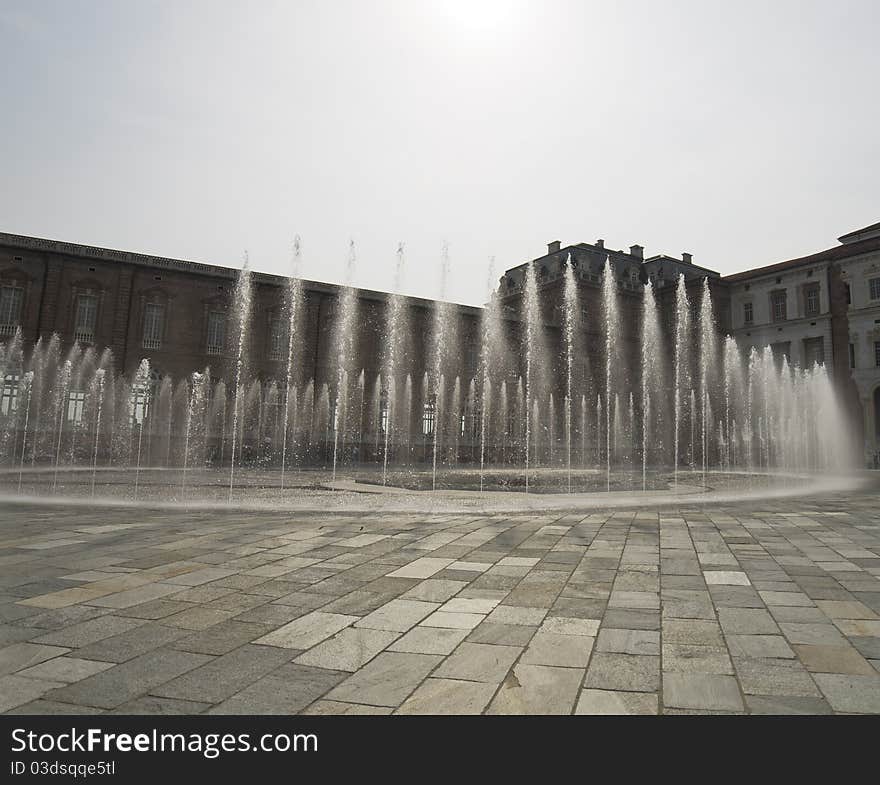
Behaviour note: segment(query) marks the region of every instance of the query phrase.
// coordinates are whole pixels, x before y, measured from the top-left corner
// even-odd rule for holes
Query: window
[[[3,381],[2,396],[0,396],[0,413],[4,416],[12,415],[16,412],[19,381],[19,374],[6,374]]]
[[[82,422],[85,406],[85,401],[86,395],[84,391],[70,391],[68,398],[67,421],[77,424]]]
[[[142,348],[153,349],[157,349],[161,348],[164,328],[164,305],[157,303],[147,303],[144,312],[143,335]]]
[[[845,285],[846,300],[847,305],[851,305],[852,301],[851,296],[851,286],[847,283],[843,285]]]
[[[744,322],[747,326],[753,323],[753,305],[750,301],[744,304]]]
[[[856,367],[855,354],[855,346],[852,342],[849,345],[849,365],[850,369],[854,369]]]
[[[880,278],[873,278],[869,280],[870,295],[870,299],[873,300],[880,299]]]
[[[79,294],[76,299],[76,312],[74,330],[74,339],[82,343],[94,343],[98,300],[97,296],[92,294]]]
[[[379,432],[384,435],[387,431],[388,425],[389,410],[388,401],[388,391],[382,390],[380,397],[379,428]]]
[[[784,290],[771,292],[771,310],[773,321],[783,321],[787,319],[787,292]]]
[[[428,436],[434,435],[436,416],[436,409],[435,402],[433,399],[425,402],[423,410],[422,427],[423,435]]]
[[[804,350],[805,366],[808,368],[815,364],[824,365],[824,340],[821,336],[816,338],[804,339]]]
[[[208,313],[207,326],[207,353],[210,355],[218,355],[223,353],[225,346],[225,337],[226,317],[225,313],[218,311],[211,311]]]
[[[324,321],[324,325],[329,328],[334,324],[336,315],[338,310],[338,301],[335,296],[324,301],[325,308]]]
[[[0,290],[0,335],[10,335],[14,333],[20,322],[21,313],[24,295],[24,291],[22,287],[11,285],[4,285]]]
[[[875,354],[875,365],[880,368],[880,341],[874,342]]]
[[[149,415],[151,386],[148,381],[147,383],[133,385],[131,390],[130,409],[132,425],[141,425]]]
[[[288,340],[288,326],[286,321],[278,315],[270,319],[269,328],[268,355],[270,360],[282,360],[286,355]]]
[[[805,315],[809,317],[818,315],[820,310],[820,297],[819,286],[814,284],[805,287]]]

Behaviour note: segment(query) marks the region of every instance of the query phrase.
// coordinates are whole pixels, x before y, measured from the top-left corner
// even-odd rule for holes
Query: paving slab
[[[590,689],[585,689],[581,692],[574,714],[583,715],[656,715],[658,711],[658,696],[652,693],[624,692]]]
[[[570,714],[575,704],[583,677],[583,670],[579,669],[525,664],[520,662],[509,672],[486,711],[487,714],[527,714],[531,715]]]
[[[415,654],[394,652],[385,652],[374,659],[340,684],[327,695],[327,699],[345,702],[364,703],[371,705],[393,707],[399,706],[434,669],[444,659],[438,655]]]

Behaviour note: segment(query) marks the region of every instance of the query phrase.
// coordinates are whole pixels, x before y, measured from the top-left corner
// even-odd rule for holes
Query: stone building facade
[[[692,308],[697,311],[708,279],[719,332],[734,335],[743,348],[771,346],[776,355],[803,366],[819,361],[829,367],[858,429],[864,431],[866,458],[871,462],[880,449],[880,223],[841,237],[839,245],[816,254],[724,277],[693,262],[691,255],[645,257],[643,247],[634,244],[628,251],[608,249],[602,240],[563,247],[558,241],[549,244],[547,253],[531,262],[535,269],[550,363],[560,362],[564,266],[570,257],[580,292],[578,373],[583,380],[599,378],[604,350],[600,277],[606,257],[611,259],[617,280],[620,317],[616,351],[630,354],[626,367],[635,368],[642,286],[652,280],[668,336],[672,332],[676,281],[683,274]],[[131,375],[146,356],[157,375],[179,378],[208,365],[217,376],[229,376],[233,362],[229,313],[238,270],[214,265],[0,233],[0,340],[20,329],[26,345],[57,332],[65,348],[76,342],[112,349],[117,370]],[[338,363],[333,331],[341,288],[331,284],[303,281],[304,303],[293,383],[329,381]],[[257,272],[253,277],[253,318],[246,352],[251,373],[262,379],[281,379],[285,371],[284,294],[287,278]],[[360,289],[356,355],[368,378],[382,373],[385,321],[389,294]],[[405,353],[413,385],[413,400],[423,399],[422,381],[430,369],[430,337],[435,308],[432,301],[406,297]],[[463,379],[472,377],[478,368],[481,309],[455,305],[451,354]],[[526,263],[505,271],[498,289],[503,322],[513,345],[521,339],[521,301],[526,267]],[[561,379],[559,368],[545,368],[546,379]],[[420,412],[413,409],[412,431],[418,433]]]

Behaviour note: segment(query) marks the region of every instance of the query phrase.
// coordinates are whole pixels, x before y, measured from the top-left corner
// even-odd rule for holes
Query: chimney
[[[638,245],[630,246],[630,255],[635,257],[639,259],[643,259],[643,253],[644,249],[643,246]]]
[[[682,260],[684,263],[689,265],[692,264],[692,255],[691,253],[683,252],[682,255]]]
[[[596,240],[595,245],[599,248],[604,248],[604,239],[600,239]]]
[[[548,244],[548,254],[553,254],[559,252],[561,248],[561,241],[555,240]]]

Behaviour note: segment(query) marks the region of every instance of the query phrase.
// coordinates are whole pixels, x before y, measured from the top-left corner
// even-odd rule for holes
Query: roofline
[[[691,267],[700,270],[718,277],[722,277],[719,272],[691,262],[686,262],[682,259],[664,254],[658,254],[644,260],[644,263],[652,262],[662,260],[666,260]]]
[[[880,249],[880,237],[877,237],[837,246],[809,255],[733,274],[722,278],[726,282],[733,283],[798,268],[809,265],[845,259]]]
[[[67,242],[44,238],[0,232],[0,246],[4,246],[42,252],[57,253],[103,261],[120,262],[146,267],[161,267],[185,273],[213,276],[230,280],[236,280],[240,269],[189,260],[184,260]],[[308,290],[329,292],[342,289],[345,285],[308,279],[299,279]],[[253,279],[258,282],[281,286],[288,280],[287,276],[252,270]],[[366,299],[387,300],[393,293],[355,287]],[[406,295],[401,295],[408,301],[428,307],[439,300]],[[446,301],[460,309],[479,311],[481,307]]]
[[[642,263],[643,260],[623,250],[617,250],[605,247],[587,243],[577,243],[562,247],[558,251],[546,253],[529,261],[527,261],[505,270],[505,273],[520,269],[543,259],[563,253],[572,249],[587,250],[594,250],[600,253],[604,253],[609,256],[626,256],[637,262]]]
[[[847,238],[854,237],[864,233],[880,230],[880,222],[875,223],[847,233],[837,238],[839,242],[844,243],[846,242]]]

